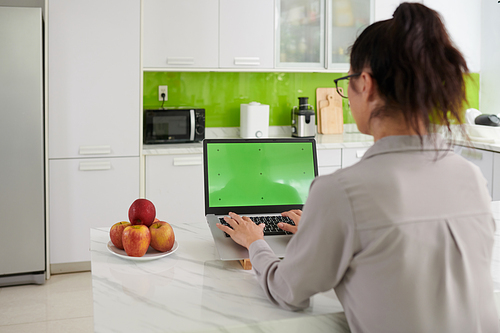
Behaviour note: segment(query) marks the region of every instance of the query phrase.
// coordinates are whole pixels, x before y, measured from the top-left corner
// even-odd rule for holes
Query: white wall
[[[437,11],[441,16],[450,36],[455,44],[465,57],[471,72],[479,72],[481,63],[480,52],[481,14],[481,0],[415,0],[410,2],[419,2]],[[401,2],[406,2],[403,0],[375,0],[375,21],[388,19],[391,18],[394,11]],[[494,2],[494,0],[483,0],[483,2]]]
[[[423,4],[435,10],[440,13],[444,21],[446,27],[454,43],[464,56],[467,62],[470,71],[476,73],[480,72],[481,66],[481,37],[481,0],[424,0]],[[492,2],[495,0],[484,0],[482,2]]]
[[[375,10],[374,17],[375,21],[385,20],[388,19],[392,18],[392,16],[395,10],[399,5],[400,3],[405,2],[414,2],[423,3],[423,0],[387,0],[375,0]]]

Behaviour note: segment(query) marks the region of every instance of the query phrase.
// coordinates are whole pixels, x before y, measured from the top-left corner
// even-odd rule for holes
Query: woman
[[[432,132],[433,122],[450,129],[450,122],[459,120],[465,96],[463,75],[469,73],[464,58],[453,46],[437,13],[420,4],[403,3],[396,10],[392,19],[374,23],[361,34],[352,47],[347,92],[353,116],[360,132],[374,136],[374,143],[359,163],[326,176],[319,177],[313,182],[304,210],[282,213],[300,223],[281,262],[263,239],[262,228],[250,222],[248,218],[232,213],[226,219],[233,229],[221,226],[236,242],[248,248],[252,264],[262,286],[272,301],[287,309],[296,310],[306,308],[312,295],[334,288],[342,304],[351,332],[497,332],[499,323],[493,298],[493,287],[490,273],[494,228],[486,182],[477,168],[454,153],[443,139]]]

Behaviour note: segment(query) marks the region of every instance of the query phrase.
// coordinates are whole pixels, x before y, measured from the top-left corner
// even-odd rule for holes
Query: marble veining
[[[237,261],[217,261],[216,250],[205,220],[173,225],[180,248],[171,255],[152,261],[132,261],[114,256],[106,248],[109,238],[109,228],[91,228],[91,253],[94,308],[94,332],[258,332],[350,332],[341,305],[333,291],[316,295],[311,300],[311,306],[303,311],[293,312],[281,309],[267,299],[252,270],[244,271]],[[500,289],[500,201],[492,202],[492,209],[497,226],[491,270],[497,295]]]
[[[311,307],[303,311],[293,312],[281,309],[269,301],[257,281],[252,270],[245,271],[237,261],[217,261],[216,250],[209,230],[205,221],[173,224],[179,249],[171,255],[153,261],[131,261],[112,255],[106,248],[109,238],[109,228],[91,229],[91,248],[94,307],[94,323],[96,332],[156,332],[160,331],[177,332],[297,332],[302,331],[313,332],[344,332],[346,326],[341,305],[333,291],[314,296],[311,301]],[[338,327],[338,330],[332,331],[332,327]]]

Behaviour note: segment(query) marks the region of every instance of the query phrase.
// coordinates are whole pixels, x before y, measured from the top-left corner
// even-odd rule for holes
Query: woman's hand
[[[287,217],[289,217],[295,224],[295,226],[287,223],[278,223],[278,227],[283,230],[288,231],[294,234],[297,230],[300,219],[302,214],[302,210],[291,210],[289,211],[284,212],[280,215]]]
[[[224,217],[225,221],[232,227],[232,229],[219,223],[216,225],[219,229],[225,232],[237,243],[247,248],[248,249],[251,243],[255,241],[260,239],[264,239],[264,235],[263,230],[265,226],[264,222],[258,225],[245,216],[242,217],[230,211],[229,216]]]

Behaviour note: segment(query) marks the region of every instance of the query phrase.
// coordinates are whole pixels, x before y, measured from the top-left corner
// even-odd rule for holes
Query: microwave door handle
[[[190,136],[190,140],[191,142],[194,141],[195,135],[195,114],[194,110],[190,110],[190,123],[191,127]]]

